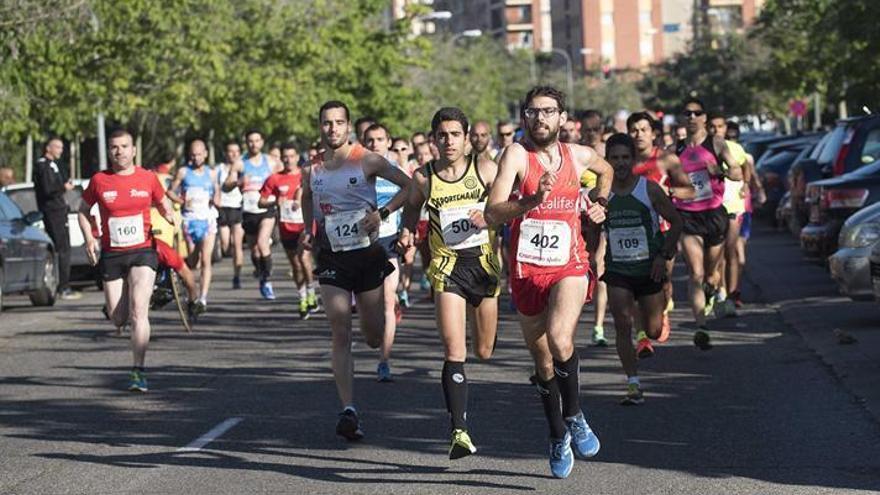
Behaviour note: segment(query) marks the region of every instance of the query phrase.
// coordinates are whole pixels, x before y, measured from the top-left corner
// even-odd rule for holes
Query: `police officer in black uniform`
[[[45,229],[53,241],[58,258],[58,288],[60,299],[77,299],[81,298],[81,293],[73,291],[69,287],[71,251],[68,224],[68,215],[69,207],[64,197],[65,193],[74,187],[69,178],[67,170],[58,165],[64,150],[63,141],[57,137],[50,137],[43,146],[43,156],[36,161],[33,172],[33,177],[38,208],[42,212]]]

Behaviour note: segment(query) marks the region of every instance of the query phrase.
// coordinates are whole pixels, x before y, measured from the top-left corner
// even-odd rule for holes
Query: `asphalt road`
[[[471,433],[480,450],[477,455],[451,463],[446,456],[448,423],[439,382],[442,357],[431,304],[422,301],[406,313],[399,330],[392,367],[396,381],[387,385],[374,382],[377,353],[356,342],[356,396],[367,436],[361,444],[348,444],[333,435],[338,406],[329,366],[329,333],[323,314],[305,322],[297,318],[292,282],[276,280],[277,302],[262,302],[252,279],[239,291],[230,290],[230,267],[227,259],[218,268],[208,310],[192,334],[185,334],[171,311],[154,312],[154,338],[147,360],[151,392],[141,395],[124,392],[131,357],[126,338],[118,337],[99,311],[102,297],[93,289],[79,302],[63,302],[47,311],[29,307],[26,298],[9,298],[7,310],[0,315],[0,493],[31,494],[82,493],[249,493],[416,494],[427,493],[754,494],[863,493],[880,489],[880,424],[861,407],[767,302],[751,304],[738,318],[712,321],[715,349],[701,353],[690,344],[689,310],[678,301],[671,342],[657,347],[657,357],[641,363],[646,402],[642,407],[619,407],[625,381],[613,348],[587,347],[589,310],[585,310],[578,341],[582,367],[582,400],[590,422],[602,441],[602,451],[592,461],[578,461],[568,480],[551,479],[547,462],[547,431],[536,392],[528,383],[531,362],[522,344],[515,314],[503,311],[496,354],[489,362],[469,364]],[[217,429],[226,430],[201,448],[194,441]],[[679,275],[677,299],[685,294]],[[285,278],[283,269],[276,268],[276,279]]]

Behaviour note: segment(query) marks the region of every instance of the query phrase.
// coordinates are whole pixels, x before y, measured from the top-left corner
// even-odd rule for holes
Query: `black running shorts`
[[[729,225],[727,213],[722,205],[717,208],[712,210],[697,212],[678,210],[683,220],[683,231],[684,235],[692,235],[702,237],[703,241],[706,246],[715,246],[723,243],[725,239]]]
[[[610,287],[618,287],[631,291],[636,299],[647,296],[653,295],[663,290],[663,282],[655,282],[650,276],[644,277],[636,277],[620,274],[613,272],[606,272],[600,279]]]
[[[334,253],[329,249],[322,249],[318,252],[317,261],[317,268],[314,272],[320,284],[334,286],[355,293],[366,292],[382,286],[386,277],[394,272],[394,266],[388,261],[384,249],[378,243],[374,243],[366,248],[343,252]]]
[[[220,207],[218,213],[218,226],[225,227],[231,226],[242,223],[242,208]]]
[[[435,291],[452,293],[460,296],[472,307],[480,306],[484,298],[497,297],[500,291],[499,279],[498,274],[487,271],[478,258],[470,259],[458,258],[448,276],[441,273],[435,274],[433,283]]]
[[[131,267],[136,266],[146,266],[155,271],[158,269],[158,256],[156,251],[152,248],[142,248],[128,251],[112,252],[102,252],[99,262],[99,266],[100,272],[104,281],[112,281],[127,277]]]
[[[242,224],[245,234],[249,236],[254,236],[258,235],[260,225],[263,219],[275,217],[275,212],[273,208],[263,213],[252,213],[242,212]]]

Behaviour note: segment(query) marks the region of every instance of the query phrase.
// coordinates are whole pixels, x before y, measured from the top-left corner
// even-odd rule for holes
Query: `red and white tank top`
[[[684,171],[689,177],[695,189],[695,197],[690,200],[682,200],[673,198],[674,205],[680,210],[698,212],[712,210],[722,205],[724,193],[724,178],[720,176],[712,176],[707,169],[709,165],[719,164],[711,139],[707,138],[701,145],[694,146],[690,145],[681,146],[677,151]]]
[[[659,149],[658,147],[654,147],[650,156],[645,162],[632,166],[632,174],[643,176],[650,180],[659,184],[664,177],[664,173],[660,169],[658,165]]]
[[[511,248],[510,261],[513,277],[524,278],[561,271],[575,265],[588,263],[588,257],[581,234],[580,207],[580,182],[569,145],[560,143],[561,164],[557,173],[557,180],[547,199],[541,204],[511,222]],[[528,166],[526,175],[518,190],[523,198],[536,193],[541,176],[547,171],[539,161],[537,153],[527,148],[528,156]]]

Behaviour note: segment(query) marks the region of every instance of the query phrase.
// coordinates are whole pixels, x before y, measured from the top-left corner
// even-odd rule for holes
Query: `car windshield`
[[[830,139],[832,133],[826,133],[818,143],[813,149],[809,156],[810,159],[817,160],[821,154],[826,145]]]
[[[847,132],[847,124],[840,124],[832,131],[819,156],[818,162],[823,165],[832,164],[836,159],[839,151],[842,145]]]
[[[867,161],[867,157],[871,157],[872,161],[880,159],[880,128],[875,128],[870,131],[866,137],[861,154],[862,161]]]
[[[7,220],[16,220],[23,218],[22,213],[17,205],[4,193],[0,192],[0,212],[2,212],[2,216]]]
[[[7,190],[6,192],[10,199],[24,212],[38,211],[35,192],[32,187],[27,189]]]

